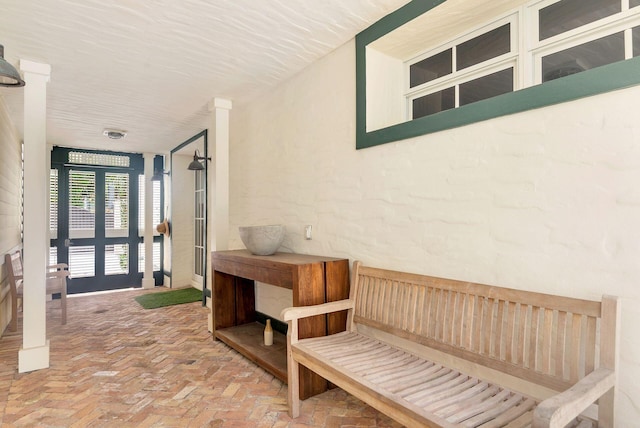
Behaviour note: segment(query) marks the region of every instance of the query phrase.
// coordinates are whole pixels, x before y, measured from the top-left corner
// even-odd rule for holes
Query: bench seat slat
[[[437,416],[454,424],[460,423],[474,417],[482,423],[507,409],[527,401],[529,398],[494,385],[488,384],[459,372],[428,361],[404,351],[393,348],[377,340],[351,332],[336,335],[339,346],[329,346],[332,336],[317,338],[301,339],[293,350],[294,353],[300,352],[309,355],[328,366],[339,368],[350,377],[367,386],[378,394],[391,397],[396,400],[419,411],[427,419]],[[402,366],[387,376],[382,370],[374,376],[367,374],[366,362],[370,358],[365,354],[360,354],[349,360],[350,369],[339,361],[353,351],[352,343],[357,343],[363,348],[376,350],[376,363],[384,365],[387,360],[398,361],[398,350],[409,360],[413,359],[423,362],[424,367],[418,365],[419,370]],[[523,412],[514,412],[513,419],[520,417]],[[397,373],[410,371],[404,378]],[[342,354],[336,351],[339,347],[343,349]],[[500,411],[490,411],[499,406]]]
[[[472,378],[462,374],[457,374],[459,375],[449,381],[433,387],[428,390],[428,393],[421,398],[415,400],[416,404],[424,407],[428,404],[439,401],[457,394],[474,386],[479,383],[478,379]]]
[[[532,416],[532,410],[536,404],[535,400],[531,399],[527,399],[516,406],[512,406],[500,415],[498,415],[493,419],[480,425],[479,428],[497,428],[505,426],[509,421],[513,422],[521,419],[527,422],[531,420]]]
[[[370,375],[368,373],[363,377],[368,378],[372,376],[376,376],[378,384],[384,385],[384,382],[396,380],[410,379],[415,377],[417,373],[434,366],[434,363],[416,358],[412,356],[415,360],[410,363],[405,363],[404,365],[391,367],[383,373],[378,373]]]
[[[417,384],[397,392],[401,396],[406,400],[416,402],[421,399],[430,394],[432,390],[437,390],[443,385],[460,378],[466,379],[466,376],[460,374],[460,373],[445,367],[444,367],[431,377],[426,379],[421,379],[419,383]]]
[[[397,367],[402,367],[412,363],[418,363],[421,361],[413,356],[400,352],[397,356],[387,359],[371,363],[363,372],[359,372],[361,375],[368,378],[377,376],[381,373],[386,375],[391,370]]]
[[[450,422],[459,424],[460,421],[454,422],[450,419],[457,419],[460,414],[470,408],[479,404],[501,392],[501,388],[496,385],[490,384],[487,388],[476,394],[462,401],[457,402],[454,404],[435,412],[434,413]]]
[[[490,387],[489,383],[480,381],[474,378],[470,378],[470,381],[465,383],[466,388],[462,389],[452,389],[451,393],[447,395],[443,393],[441,397],[435,396],[433,397],[434,401],[431,403],[424,406],[425,411],[434,413],[439,410],[450,406],[461,401],[467,400]]]
[[[371,344],[360,346],[356,348],[350,348],[347,353],[342,352],[342,355],[332,357],[336,362],[346,366],[357,364],[361,364],[369,362],[369,360],[376,360],[387,357],[391,353],[395,351],[394,349],[386,345]]]
[[[382,383],[378,383],[379,386],[391,392],[396,393],[408,387],[411,387],[422,384],[427,380],[436,378],[443,374],[443,366],[436,364],[434,364],[413,376],[400,379],[393,379]]]
[[[502,427],[505,428],[530,428],[532,423],[533,415],[533,409],[532,409]],[[489,425],[485,423],[482,427],[484,428],[484,425]]]
[[[481,407],[483,408],[482,412],[469,419],[465,420],[464,426],[475,427],[481,424],[489,422],[493,420],[505,412],[522,404],[525,400],[520,396],[516,394],[508,394],[499,399],[495,398],[492,403],[488,399]]]

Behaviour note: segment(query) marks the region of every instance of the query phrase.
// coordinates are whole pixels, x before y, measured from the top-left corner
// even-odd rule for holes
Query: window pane
[[[117,244],[113,245],[105,245],[105,275],[123,274],[127,274],[129,270],[128,244]]]
[[[58,169],[50,169],[50,199],[49,216],[50,238],[53,239],[57,239],[58,223]]]
[[[414,87],[436,79],[452,72],[452,49],[447,50],[418,62],[410,66],[410,87]]]
[[[139,197],[138,204],[138,222],[139,236],[144,236],[145,201],[145,188],[144,175],[139,175],[138,187],[139,191],[138,193]],[[153,190],[152,215],[153,232],[155,236],[159,235],[154,226],[161,222],[160,215],[161,211],[160,206],[160,197],[161,181],[152,181]]]
[[[49,248],[49,259],[48,263],[49,265],[53,265],[57,264],[57,247],[54,246]]]
[[[624,37],[622,32],[608,36],[552,54],[542,58],[542,76],[544,82],[611,63],[624,60]]]
[[[95,225],[95,173],[84,171],[69,171],[69,238],[93,238],[95,235],[94,229]]]
[[[456,58],[457,60],[457,70],[460,70],[504,54],[510,52],[510,23],[502,26],[465,42],[457,46]]]
[[[127,237],[129,233],[128,229],[129,209],[129,175],[126,173],[105,173],[105,233],[106,237]]]
[[[465,83],[461,84],[459,88],[460,106],[496,96],[513,91],[513,68],[509,68],[480,78],[475,79]]]
[[[640,56],[640,27],[636,27],[632,29],[633,49],[633,57]]]
[[[593,22],[621,11],[621,4],[620,0],[562,0],[539,10],[539,39],[543,40],[589,23]]]
[[[640,0],[630,0],[629,3],[630,8],[636,7],[640,5]]]
[[[420,97],[413,100],[413,113],[412,118],[415,119],[421,117],[426,116],[450,109],[455,108],[455,89],[451,87],[438,92]]]
[[[70,163],[94,165],[100,165],[120,167],[130,167],[130,158],[128,156],[94,153],[78,152],[70,152],[68,158]]]
[[[154,242],[152,247],[153,253],[153,271],[160,271],[160,255],[161,257],[160,248],[160,242]],[[145,269],[145,254],[144,243],[139,243],[138,246],[138,254],[139,272],[143,273]]]
[[[69,269],[71,277],[90,277],[95,276],[95,250],[94,246],[73,246],[69,248]]]
[[[203,276],[205,268],[204,249],[204,242],[206,238],[204,235],[205,229],[205,205],[206,199],[205,188],[204,171],[196,171],[195,178],[195,192],[194,199],[195,203],[194,210],[194,263],[194,271],[196,275]]]

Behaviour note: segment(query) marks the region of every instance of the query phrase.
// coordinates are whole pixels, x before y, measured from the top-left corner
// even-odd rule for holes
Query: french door
[[[195,172],[194,182],[195,186],[194,191],[194,262],[192,279],[192,283],[196,288],[203,289],[203,283],[206,267],[205,240],[206,242],[206,213],[205,204],[207,203],[206,192],[207,190],[205,181],[206,175],[204,170],[199,170]]]
[[[75,151],[55,148],[52,154],[51,195],[51,261],[68,263],[70,272],[69,293],[77,293],[133,287],[140,287],[144,269],[144,252],[139,219],[144,202],[139,199],[143,190],[144,177],[141,173],[143,164],[140,156],[131,154],[105,154]],[[161,242],[154,242],[154,271],[157,283],[160,279],[160,260]],[[98,159],[99,164],[92,164],[93,159]]]

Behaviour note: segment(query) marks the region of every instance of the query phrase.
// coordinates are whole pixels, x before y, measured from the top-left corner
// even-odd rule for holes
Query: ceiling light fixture
[[[120,139],[124,138],[127,134],[127,132],[122,130],[112,129],[104,129],[103,134],[105,136],[106,136],[111,139]]]
[[[188,165],[188,170],[192,170],[196,171],[205,169],[205,166],[199,161],[202,160],[211,160],[211,158],[210,157],[206,158],[199,155],[199,151],[196,149],[194,153],[193,161]]]
[[[25,85],[25,81],[21,77],[17,70],[10,64],[4,59],[4,46],[0,44],[0,86],[9,87],[20,87]]]

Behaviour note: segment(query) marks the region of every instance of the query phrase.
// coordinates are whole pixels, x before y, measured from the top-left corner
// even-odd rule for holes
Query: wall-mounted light
[[[204,170],[205,166],[199,161],[203,160],[209,160],[210,162],[211,158],[209,157],[203,157],[199,155],[199,151],[196,149],[194,153],[193,161],[188,165],[188,170],[198,171],[199,170]]]
[[[162,181],[164,175],[170,175],[170,171],[158,170],[156,170],[153,175],[151,179],[153,181]]]
[[[7,87],[20,87],[25,85],[25,81],[21,77],[17,70],[10,64],[4,59],[4,46],[0,44],[0,86]]]

